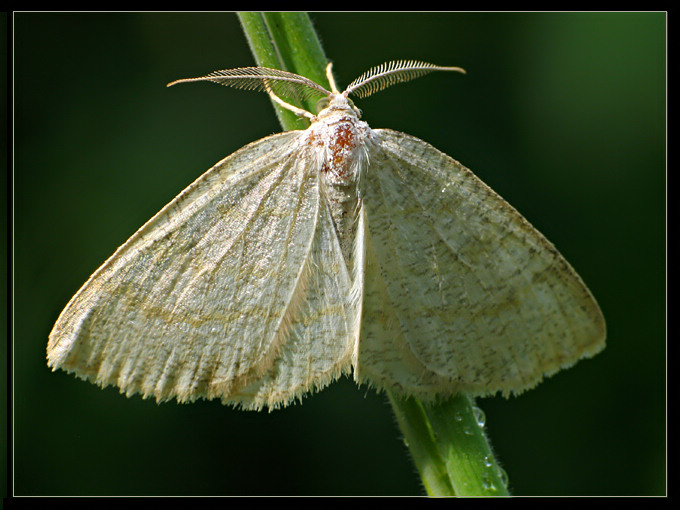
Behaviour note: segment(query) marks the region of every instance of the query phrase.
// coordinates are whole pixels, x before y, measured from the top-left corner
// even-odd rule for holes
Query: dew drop
[[[473,410],[477,424],[482,428],[484,427],[486,419],[485,414],[482,409],[475,406]]]
[[[509,477],[507,473],[504,469],[499,466],[496,466],[497,472],[503,486],[507,488],[508,486],[509,481]]]
[[[490,474],[485,472],[481,475],[482,487],[483,487],[485,491],[496,491],[497,489],[494,484],[492,478]]]

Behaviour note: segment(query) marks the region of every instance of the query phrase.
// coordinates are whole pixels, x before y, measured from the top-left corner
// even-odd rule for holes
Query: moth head
[[[315,109],[317,116],[321,116],[324,110],[334,111],[341,110],[352,110],[358,118],[361,118],[361,111],[354,103],[351,99],[342,94],[337,94],[333,93],[328,96],[319,99],[315,105]]]

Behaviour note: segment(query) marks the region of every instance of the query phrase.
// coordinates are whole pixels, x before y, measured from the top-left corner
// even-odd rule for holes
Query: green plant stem
[[[508,496],[507,475],[498,464],[494,456],[484,430],[483,412],[475,406],[474,400],[465,394],[459,394],[448,400],[435,404],[424,404],[423,409],[432,429],[442,457],[445,459],[447,472],[456,495],[461,496]]]
[[[404,440],[419,473],[425,489],[428,495],[438,497],[452,496],[456,494],[448,474],[445,462],[441,455],[426,416],[421,402],[414,398],[401,398],[388,391],[387,394],[390,400],[397,422],[404,437]]]
[[[330,88],[325,71],[328,61],[326,57],[307,13],[273,13],[243,12],[238,14],[243,29],[258,66],[286,70],[309,78],[325,87]],[[304,129],[309,125],[307,120],[299,117],[272,101],[281,124],[285,130]],[[296,105],[314,113],[314,102],[303,102]]]
[[[398,423],[428,495],[433,496],[499,496],[508,495],[504,473],[494,458],[483,428],[478,422],[478,411],[468,396],[461,394],[441,403],[425,404],[413,398],[402,398],[387,392]],[[258,65],[290,71],[307,77],[324,86],[329,87],[325,73],[327,60],[307,13],[249,13],[239,13],[240,21]],[[304,129],[307,125],[295,115],[274,103],[280,122],[284,129]],[[297,105],[314,112],[312,104]]]

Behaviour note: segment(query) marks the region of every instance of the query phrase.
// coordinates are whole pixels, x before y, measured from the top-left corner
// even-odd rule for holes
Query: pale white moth
[[[330,91],[299,74],[255,67],[226,70],[176,82],[204,81],[267,92],[277,103],[312,122],[307,129],[271,135],[243,147],[208,170],[137,231],[87,281],[62,311],[50,335],[47,351],[49,367],[63,369],[103,386],[117,385],[122,393],[182,402],[211,397],[245,409],[277,408],[288,404],[348,373],[358,383],[427,400],[463,392],[473,395],[512,394],[531,388],[547,376],[605,348],[605,322],[599,307],[583,281],[549,241],[466,167],[416,137],[387,129],[370,129],[348,96],[365,97],[388,86],[436,71],[463,71],[416,61],[396,61],[372,68],[339,93],[328,65]],[[281,97],[321,98],[318,114],[302,110]]]

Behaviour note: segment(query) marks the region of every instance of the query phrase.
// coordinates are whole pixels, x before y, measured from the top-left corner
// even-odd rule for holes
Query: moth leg
[[[271,99],[287,110],[291,111],[297,115],[308,119],[313,122],[316,121],[316,116],[313,114],[303,109],[299,108],[284,101],[280,98],[274,93],[266,80],[265,79],[265,84],[266,90],[269,95]]]
[[[331,87],[331,91],[335,94],[339,95],[341,94],[338,89],[333,76],[332,71],[332,62],[329,62],[326,67],[326,72],[327,78]]]

